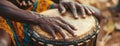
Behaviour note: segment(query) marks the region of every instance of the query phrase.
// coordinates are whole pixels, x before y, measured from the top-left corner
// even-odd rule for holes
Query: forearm
[[[34,20],[37,19],[37,16],[33,15],[29,12],[18,8],[14,5],[11,3],[7,1],[0,1],[0,16],[6,17],[12,20],[21,22],[30,23],[35,23]]]

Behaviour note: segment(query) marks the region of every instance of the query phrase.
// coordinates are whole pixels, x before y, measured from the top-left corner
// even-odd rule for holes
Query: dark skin
[[[83,19],[84,17],[85,19],[86,15],[91,15],[95,13],[92,9],[84,5],[80,4],[77,2],[75,2],[71,0],[60,0],[59,7],[59,12],[60,10],[61,14],[65,14],[67,10],[68,11],[69,10],[73,15],[74,18],[77,19],[81,16],[77,15],[80,13],[82,16]]]
[[[31,6],[32,6],[35,1],[36,0],[7,0],[9,1],[21,9],[26,9]]]
[[[0,16],[5,17],[3,18],[8,18],[12,20],[20,22],[33,24],[38,25],[45,31],[49,33],[54,39],[56,39],[56,35],[55,32],[56,32],[60,33],[64,40],[66,36],[65,36],[63,32],[61,32],[61,29],[63,29],[70,33],[73,37],[74,35],[73,31],[76,30],[75,27],[70,24],[62,19],[63,18],[57,17],[48,16],[50,17],[46,16],[42,16],[44,15],[37,16],[40,15],[36,13],[32,14],[32,13],[25,10],[21,10],[24,9],[26,9],[33,4],[34,1],[35,3],[35,0],[31,1],[33,0],[17,0],[21,2],[16,2],[16,0],[8,0],[10,1],[6,0],[1,0],[0,3]],[[75,18],[76,15],[77,17],[77,13],[75,12],[78,8],[80,8],[79,4],[80,5],[79,3],[78,7],[76,3],[72,3],[64,1],[61,0],[60,2],[62,3],[57,3],[60,5],[57,5],[61,13],[63,14],[68,10],[64,10],[66,9],[72,6],[72,7],[76,7],[77,9],[73,9],[75,8],[71,9],[71,10]],[[98,15],[97,11],[95,14],[93,9],[93,13],[91,9],[88,9],[88,6],[86,10],[88,10],[84,13],[91,14],[94,13],[94,15]],[[24,1],[27,2],[31,2],[31,4],[27,3],[26,4],[28,5],[24,5]],[[4,45],[4,42],[1,42],[0,45]],[[8,41],[7,45],[4,46],[9,46],[9,42]],[[0,31],[4,31],[5,30],[1,30],[0,28]],[[65,5],[68,4],[67,6],[62,6]],[[84,12],[84,9],[83,11],[79,10],[82,12]],[[8,35],[7,33],[3,33],[3,34],[7,34]],[[86,7],[82,8],[85,9],[85,8]],[[98,18],[100,17],[98,16],[97,16]],[[1,36],[3,36],[2,33]],[[9,35],[8,38],[10,38]],[[81,7],[83,7],[82,5]],[[86,14],[82,14],[84,15]],[[6,39],[5,37],[4,39]]]
[[[69,0],[51,0],[58,4],[58,8],[60,12],[60,13],[64,15],[66,12],[67,11],[68,13],[68,11],[72,13],[74,18],[77,19],[80,17],[78,14],[81,14],[81,17],[84,18],[88,15],[89,17],[89,15],[93,15],[99,20],[97,21],[101,21],[103,17],[101,14],[101,12],[97,9],[93,7],[81,4],[79,3],[81,2],[76,2]]]
[[[81,16],[78,16],[79,12],[81,14],[84,19],[86,16],[87,15],[91,15],[95,13],[92,9],[88,7],[78,3],[79,2],[75,2],[70,0],[51,0],[53,1],[58,4],[54,4],[54,7],[57,7],[62,15],[63,15],[67,12],[65,11],[70,11],[73,15],[74,18],[77,19]],[[18,7],[25,9],[28,7],[32,4],[33,4],[34,1],[35,3],[35,0],[25,0],[27,1],[23,0],[18,0]],[[31,3],[29,3],[30,1]],[[22,4],[22,5],[21,6],[21,4]]]
[[[13,4],[10,2],[6,0],[2,0],[1,2],[0,0],[0,16],[5,17],[6,19],[6,17],[12,20],[26,23],[35,24],[39,25],[42,29],[46,29],[44,30],[46,31],[50,34],[51,34],[54,39],[56,38],[55,32],[59,32],[64,39],[65,39],[65,35],[61,32],[61,29],[63,29],[67,31],[72,35],[74,36],[73,30],[75,30],[75,28],[71,25],[62,19],[63,18],[58,17],[54,17],[42,16],[43,15],[39,16],[40,15],[36,13],[32,14],[29,12],[21,9],[17,7]]]
[[[26,23],[35,24],[39,25],[42,29],[46,31],[55,39],[56,39],[56,37],[55,32],[59,32],[63,38],[64,40],[66,36],[65,36],[63,32],[61,32],[61,29],[63,29],[67,31],[73,36],[74,36],[74,35],[73,31],[76,30],[75,27],[65,21],[61,18],[60,17],[44,16],[41,15],[40,17],[39,14],[36,13],[32,14],[30,12],[20,9],[21,7],[25,7],[25,9],[29,7],[31,5],[28,3],[24,3],[27,2],[32,2],[30,3],[34,4],[32,3],[36,1],[34,0],[35,1],[30,0],[32,1],[26,0],[27,1],[23,0],[18,0],[20,2],[15,2],[16,0],[8,0],[10,1],[6,0],[2,0],[1,2],[0,0],[0,16],[5,17],[6,17],[12,20]],[[78,8],[81,13],[84,19],[86,15],[86,13],[89,14],[93,14],[94,12],[91,8],[87,7],[77,3],[78,2],[74,2],[69,0],[60,0],[60,3],[57,5],[62,15],[63,14],[66,12],[66,9],[70,9],[70,10],[73,14],[74,18],[78,18],[77,11]],[[27,5],[22,5],[25,4]]]

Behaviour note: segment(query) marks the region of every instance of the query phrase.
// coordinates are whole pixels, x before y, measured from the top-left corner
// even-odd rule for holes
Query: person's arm
[[[18,8],[14,5],[8,1],[4,0],[5,1],[0,1],[0,16],[6,17],[12,20],[22,22],[34,24],[38,24],[41,28],[42,29],[47,32],[54,38],[56,39],[56,35],[55,32],[56,32],[60,33],[63,38],[65,39],[66,38],[65,34],[61,31],[63,29],[70,33],[73,37],[74,35],[74,34],[73,30],[77,30],[73,27],[75,26],[73,26],[62,19],[63,18],[57,17],[50,17],[41,15],[41,16],[38,14],[36,14],[34,15],[29,12]]]
[[[0,1],[0,16],[6,17],[13,20],[27,23],[33,23],[38,17],[34,15],[27,11],[20,9],[11,3],[12,2],[7,1],[3,0],[5,1]]]

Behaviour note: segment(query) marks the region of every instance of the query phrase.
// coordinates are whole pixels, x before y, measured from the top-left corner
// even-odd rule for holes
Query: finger
[[[85,18],[86,17],[86,13],[84,8],[80,6],[78,6],[82,8],[81,9],[82,17]]]
[[[93,14],[96,12],[93,10],[91,9],[93,8],[87,7],[92,13]]]
[[[54,31],[50,26],[46,25],[41,25],[41,28],[47,32],[55,39],[57,39],[57,38]]]
[[[35,2],[37,2],[37,0],[29,0],[34,3]]]
[[[21,7],[23,5],[22,2],[24,0],[19,0],[20,4]]]
[[[68,24],[63,23],[60,21],[55,21],[56,23],[64,29],[68,31],[72,36],[74,36],[74,32],[73,31]]]
[[[69,26],[69,25],[64,24],[61,22],[57,21],[58,25],[62,27],[62,28],[66,30],[73,36],[74,36],[74,32],[73,31]]]
[[[19,4],[22,3],[18,0],[15,1]]]
[[[24,0],[16,0],[17,3],[21,6],[22,6],[22,1]]]
[[[56,25],[54,25],[55,29],[55,30],[59,32],[63,38],[64,40],[66,36],[65,35],[62,31],[60,27]]]
[[[88,7],[84,6],[84,8],[88,15],[92,15],[92,13],[89,9]]]
[[[34,0],[30,0],[30,1],[33,5],[34,1]]]
[[[74,3],[70,3],[69,7],[70,7],[72,13],[74,18],[77,19],[80,17],[77,15],[77,10]]]
[[[33,5],[31,4],[33,3],[29,0],[28,3],[29,6]]]
[[[27,6],[31,6],[33,3],[33,1],[31,0],[26,0]]]
[[[65,14],[66,10],[64,6],[61,4],[59,4],[58,10],[59,10],[61,14]]]
[[[70,26],[71,29],[76,30],[77,30],[75,27],[68,22],[62,19],[63,18],[58,18],[60,21]]]
[[[25,0],[22,1],[23,6],[27,6],[27,4]]]
[[[30,6],[30,2],[31,4],[30,0],[25,0],[26,6]]]
[[[22,9],[26,9],[28,6],[25,0],[23,0],[21,4],[20,2],[20,5]]]
[[[50,36],[51,34],[53,38],[56,39],[57,39],[56,35],[54,31],[50,26],[46,26],[47,29],[46,29],[50,34]]]
[[[81,4],[77,3],[76,4],[79,9],[80,7],[80,11],[81,13],[83,18],[87,17],[86,16],[86,13],[84,8]]]

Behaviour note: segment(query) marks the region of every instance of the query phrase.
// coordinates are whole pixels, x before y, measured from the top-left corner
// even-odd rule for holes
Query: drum
[[[74,32],[76,36],[77,37],[72,37],[69,33],[64,30],[61,31],[64,32],[67,37],[66,40],[63,40],[61,36],[60,35],[56,33],[58,39],[52,39],[50,35],[44,31],[37,25],[31,25],[29,32],[28,30],[29,33],[28,34],[32,40],[36,43],[37,43],[41,46],[95,46],[96,42],[97,35],[99,30],[99,27],[98,22],[94,16],[87,16],[85,19],[81,17],[78,19],[74,19],[71,14],[72,13],[66,13],[65,16],[61,16],[58,10],[57,9],[53,9],[51,10],[45,11],[39,14],[50,15],[48,14],[55,16],[63,17],[64,21],[65,20],[77,28],[77,31],[74,31]]]

